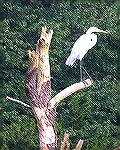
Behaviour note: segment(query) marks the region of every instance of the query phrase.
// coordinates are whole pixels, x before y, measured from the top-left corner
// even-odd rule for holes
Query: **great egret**
[[[87,74],[88,74],[86,70],[83,68],[82,64],[82,60],[84,56],[88,51],[90,49],[94,46],[95,46],[95,45],[97,41],[97,35],[93,33],[95,32],[108,33],[105,31],[101,30],[96,27],[90,27],[87,31],[86,33],[79,37],[75,43],[74,43],[71,53],[66,62],[66,65],[72,66],[73,64],[76,60],[77,59],[81,60],[80,61],[80,72],[81,82],[83,81],[82,76],[82,68],[84,69]]]

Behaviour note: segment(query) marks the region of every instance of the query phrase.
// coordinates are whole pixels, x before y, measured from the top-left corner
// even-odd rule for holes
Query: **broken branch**
[[[81,150],[84,140],[82,140],[80,139],[74,150]]]
[[[8,96],[5,98],[15,102],[20,104],[26,107],[31,109],[31,106],[19,100],[12,98]]]
[[[70,148],[69,135],[70,134],[66,133],[64,135],[63,141],[62,141],[60,150],[69,150]]]

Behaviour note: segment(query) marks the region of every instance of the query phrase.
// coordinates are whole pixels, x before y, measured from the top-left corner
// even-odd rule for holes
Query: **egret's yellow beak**
[[[108,32],[102,30],[97,28],[96,31],[96,32],[103,33],[107,34]]]

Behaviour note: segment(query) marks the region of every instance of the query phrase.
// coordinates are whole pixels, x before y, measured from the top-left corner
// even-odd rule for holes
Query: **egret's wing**
[[[67,59],[65,64],[70,66],[71,64],[71,67],[74,63],[76,59],[72,58],[71,55],[67,58]]]
[[[81,60],[84,56],[88,50],[89,48],[88,44],[89,45],[87,42],[87,37],[85,33],[84,35],[83,35],[77,40],[73,46],[72,50],[70,55],[74,58],[79,59]]]
[[[86,42],[87,39],[85,38],[87,38],[85,33],[84,35],[83,35],[77,39],[78,40],[74,43],[71,53],[66,62],[66,65],[73,65],[73,63],[74,63],[76,59],[78,59],[82,60],[82,59],[86,53],[88,49],[88,46]]]

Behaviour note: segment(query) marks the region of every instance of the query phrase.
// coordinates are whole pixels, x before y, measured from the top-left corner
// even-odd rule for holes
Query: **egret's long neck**
[[[93,32],[94,31],[88,30],[87,30],[86,34],[92,34]]]
[[[95,27],[91,27],[87,30],[86,34],[92,34],[92,33],[96,32],[97,28]]]

